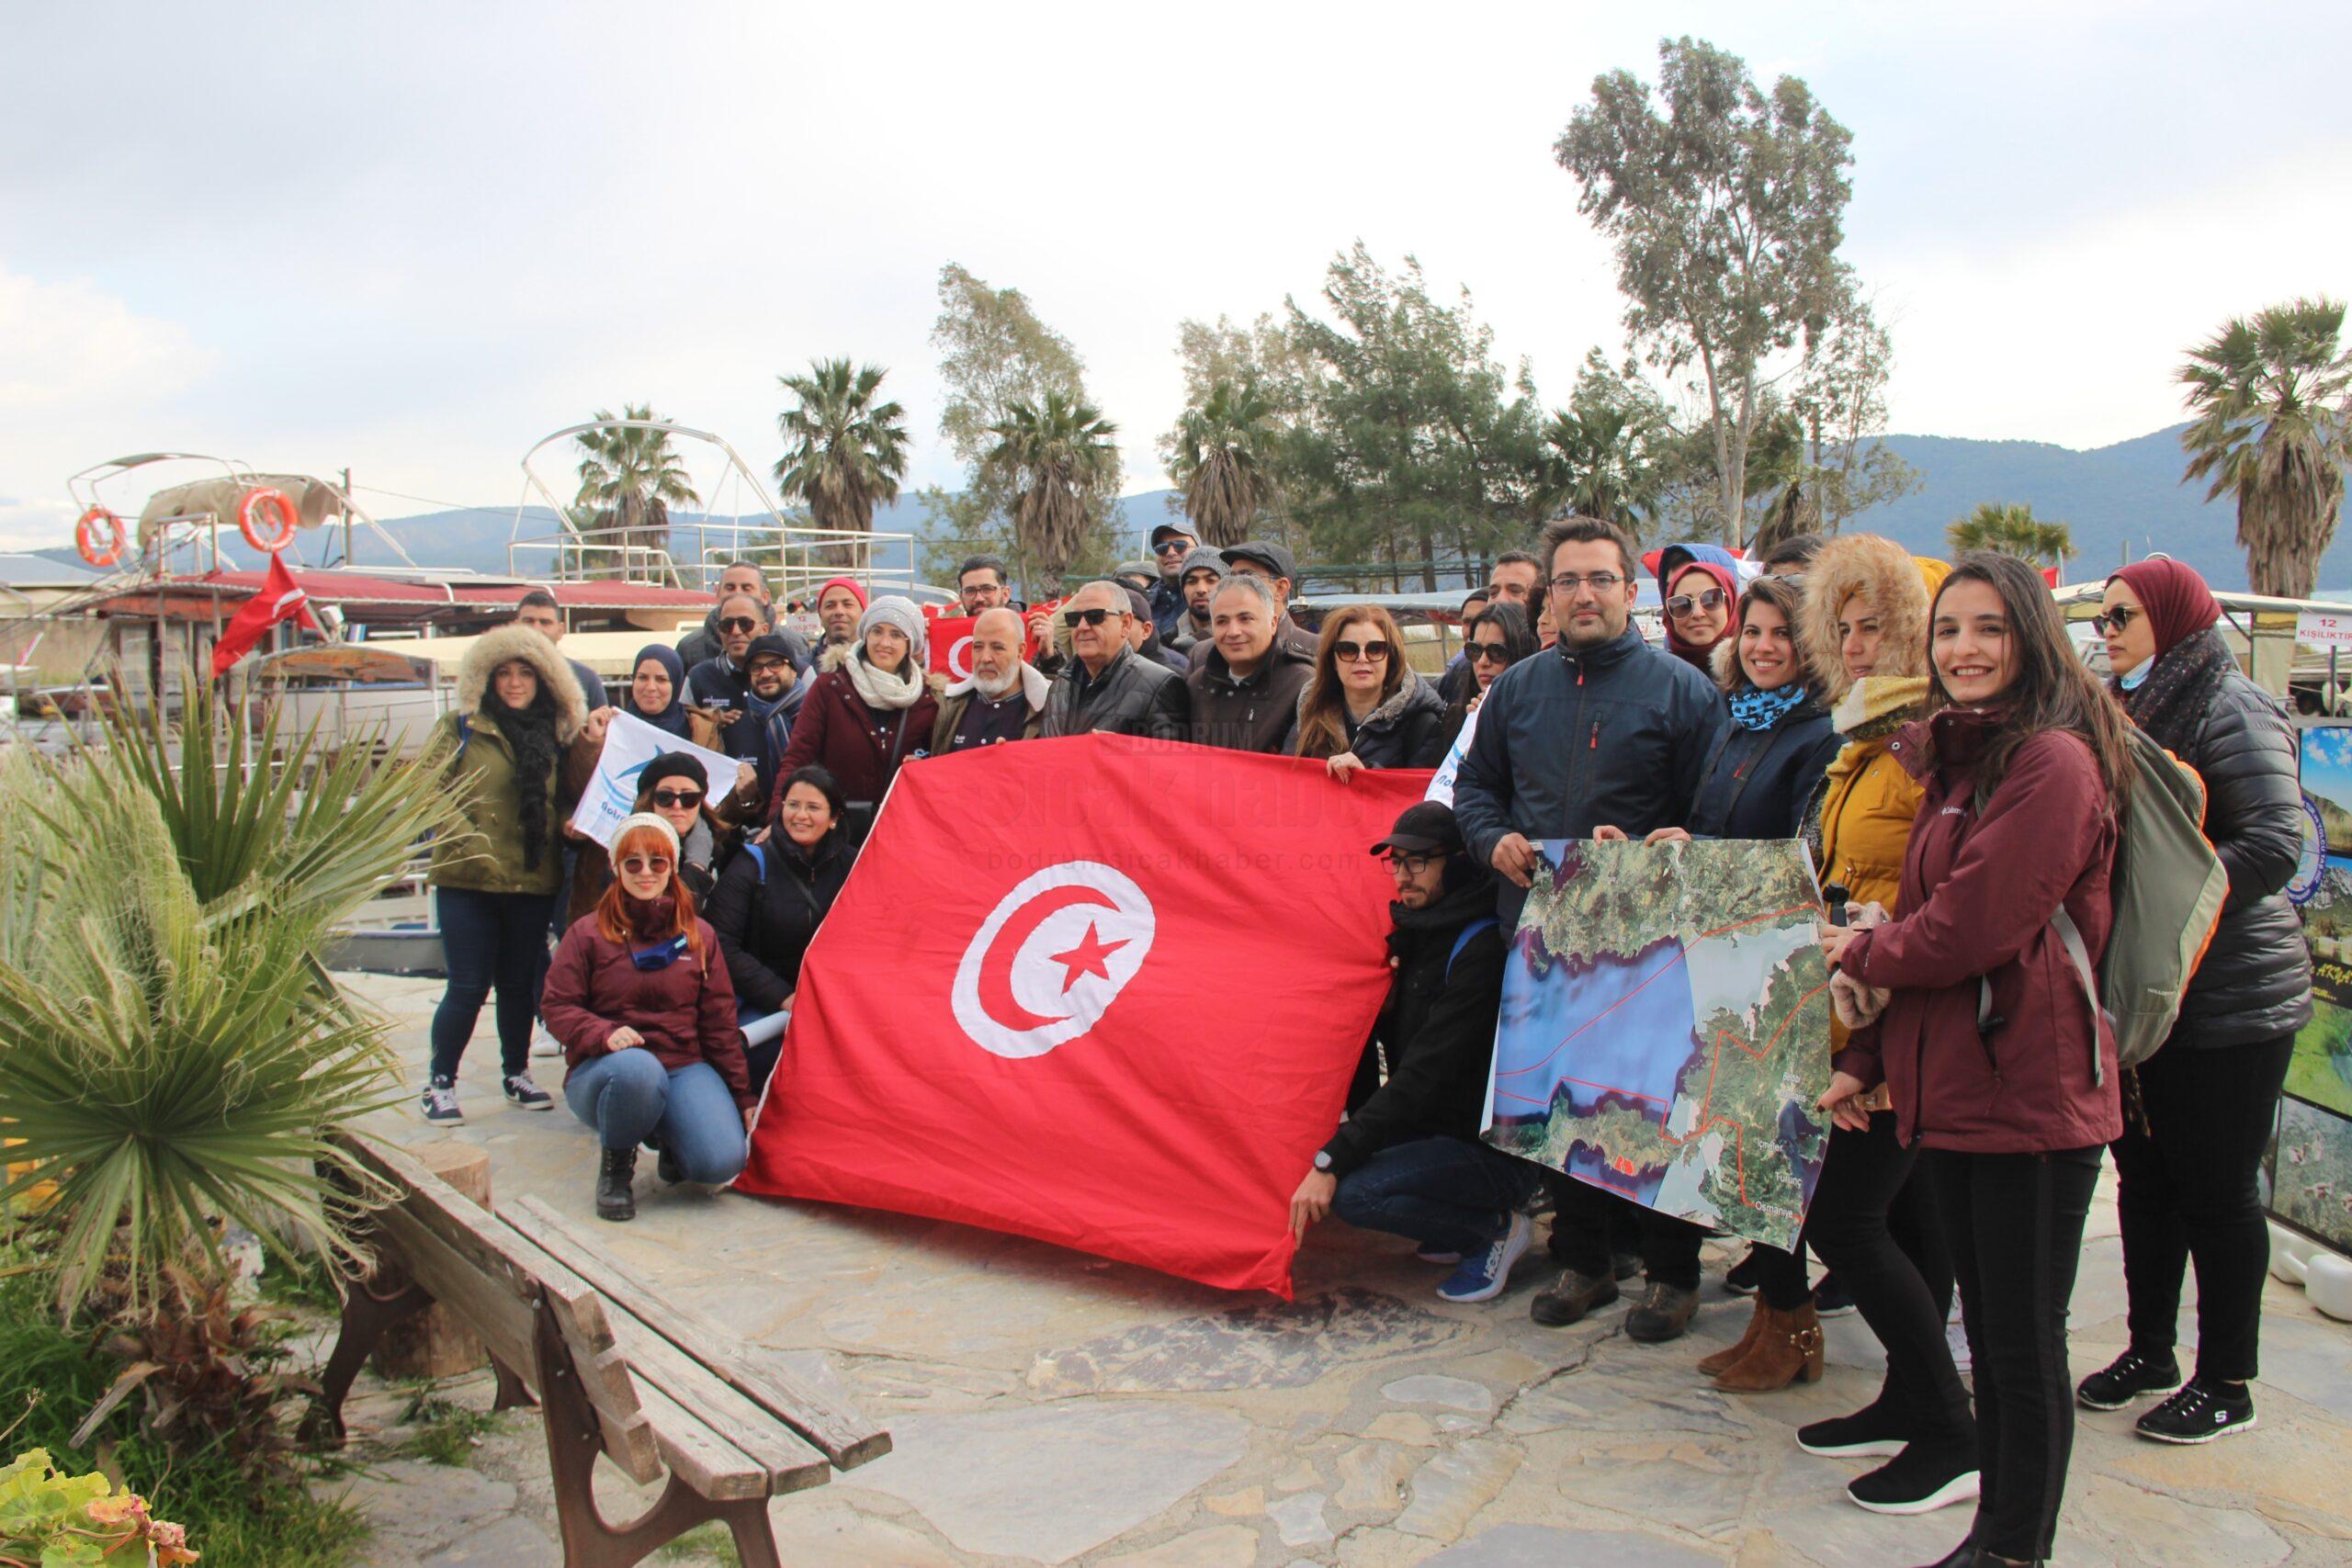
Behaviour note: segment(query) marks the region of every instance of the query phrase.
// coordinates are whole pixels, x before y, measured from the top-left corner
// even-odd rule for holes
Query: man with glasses
[[[758,762],[761,741],[747,718],[752,710],[750,653],[754,641],[771,635],[766,604],[753,594],[740,592],[723,596],[716,614],[715,627],[721,642],[718,654],[691,667],[687,674],[687,701],[712,711],[720,728],[720,748],[731,756]]]
[[[1006,564],[1001,557],[990,554],[979,554],[967,558],[958,568],[957,578],[959,601],[963,615],[977,616],[986,610],[1010,607],[1012,604]]]
[[[1149,546],[1157,569],[1158,580],[1148,590],[1155,629],[1162,644],[1174,647],[1187,604],[1182,583],[1189,565],[1188,558],[1198,547],[1198,538],[1185,527],[1170,521],[1156,525],[1149,536]]]
[[[1300,697],[1314,677],[1314,665],[1284,657],[1277,643],[1281,619],[1278,597],[1265,576],[1239,570],[1218,585],[1212,601],[1213,638],[1185,678],[1190,694],[1192,739],[1195,744],[1263,754],[1285,754],[1293,749]]]
[[[1329,1213],[1358,1227],[1408,1236],[1420,1244],[1419,1258],[1453,1269],[1435,1289],[1443,1300],[1473,1303],[1502,1293],[1512,1264],[1527,1248],[1532,1230],[1524,1210],[1539,1188],[1543,1168],[1487,1147],[1478,1140],[1506,953],[1505,933],[1493,914],[1488,879],[1469,857],[1454,816],[1442,803],[1422,802],[1407,808],[1373,853],[1385,856],[1393,880],[1390,989],[1348,1096],[1348,1115],[1316,1156],[1292,1198],[1291,1221],[1296,1237]]]
[[[1186,737],[1187,698],[1184,682],[1166,667],[1138,656],[1131,645],[1129,627],[1133,615],[1125,587],[1107,579],[1087,582],[1063,606],[1060,616],[1071,640],[1071,656],[1052,682],[1040,730],[1042,738],[1103,732],[1179,740]]]
[[[775,620],[770,588],[761,569],[752,561],[738,559],[728,563],[721,572],[717,591],[718,599],[702,626],[685,635],[676,645],[681,660],[688,669],[722,652],[722,640],[717,625],[720,613],[719,604],[731,595],[749,592],[760,600],[767,619],[773,624]],[[804,643],[796,636],[792,642],[797,650],[796,671],[805,670],[809,658]]]
[[[1507,668],[1488,687],[1454,784],[1454,809],[1473,857],[1499,874],[1498,913],[1513,930],[1544,840],[1588,839],[1604,824],[1639,840],[1657,828],[1684,826],[1702,773],[1728,725],[1726,707],[1715,685],[1690,664],[1652,649],[1629,624],[1639,584],[1633,542],[1613,523],[1569,516],[1548,525],[1543,540],[1551,572],[1549,597],[1560,634],[1555,647]],[[1696,1308],[1701,1230],[1565,1177],[1549,1180],[1556,1206],[1550,1249],[1565,1267],[1560,1280],[1533,1299],[1532,1316],[1551,1326],[1571,1323],[1619,1297],[1610,1235],[1612,1220],[1637,1228],[1649,1290],[1626,1320],[1628,1337],[1654,1343],[1680,1336]]]

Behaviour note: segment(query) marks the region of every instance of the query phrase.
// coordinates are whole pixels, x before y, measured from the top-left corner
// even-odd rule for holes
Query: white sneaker
[[[1436,1293],[1443,1300],[1458,1303],[1481,1303],[1500,1294],[1508,1285],[1510,1267],[1528,1249],[1532,1237],[1532,1223],[1526,1214],[1513,1213],[1504,1234],[1481,1253],[1466,1257],[1456,1269],[1438,1286]]]
[[[535,1057],[550,1058],[562,1056],[563,1047],[542,1024],[535,1024],[530,1044],[530,1055]]]

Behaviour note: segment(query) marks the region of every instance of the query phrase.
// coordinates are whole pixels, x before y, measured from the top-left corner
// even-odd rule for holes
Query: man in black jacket
[[[1485,876],[1469,859],[1451,809],[1425,801],[1407,809],[1374,853],[1386,855],[1396,892],[1388,942],[1394,974],[1388,996],[1350,1093],[1348,1117],[1317,1154],[1292,1200],[1295,1235],[1329,1212],[1360,1227],[1408,1235],[1419,1242],[1425,1261],[1459,1264],[1438,1288],[1439,1296],[1455,1302],[1482,1302],[1500,1293],[1532,1233],[1524,1207],[1539,1187],[1543,1168],[1490,1148],[1479,1141],[1506,950]],[[1384,1083],[1377,1069],[1384,1048],[1389,1070]]]
[[[1065,604],[1060,615],[1070,632],[1073,655],[1055,678],[1045,706],[1040,733],[1044,739],[1103,731],[1171,740],[1185,739],[1188,699],[1183,679],[1163,665],[1138,656],[1130,645],[1127,628],[1134,615],[1125,588],[1107,579],[1084,584]]]
[[[1476,732],[1455,778],[1454,808],[1472,855],[1499,874],[1498,915],[1513,930],[1545,840],[1589,838],[1606,824],[1637,839],[1658,828],[1685,826],[1708,757],[1729,721],[1722,695],[1694,666],[1651,649],[1629,623],[1639,583],[1633,543],[1614,524],[1569,516],[1546,526],[1543,552],[1551,573],[1550,598],[1561,634],[1555,649],[1521,661],[1496,678],[1481,706]],[[1702,1229],[1559,1175],[1549,1181],[1556,1205],[1550,1250],[1566,1268],[1561,1280],[1532,1301],[1531,1315],[1552,1326],[1574,1322],[1618,1297],[1610,1234],[1612,1224],[1637,1227],[1649,1290],[1626,1319],[1628,1337],[1654,1343],[1680,1336],[1695,1310]]]

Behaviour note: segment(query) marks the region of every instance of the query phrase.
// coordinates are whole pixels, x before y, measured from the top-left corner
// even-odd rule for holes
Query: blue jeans
[[[526,1071],[531,1028],[547,960],[550,895],[493,893],[444,886],[434,890],[444,950],[447,984],[430,1027],[432,1075],[454,1079],[485,1000],[496,990],[496,1016],[503,1075],[511,1077]]]
[[[646,1048],[629,1048],[599,1056],[572,1068],[563,1088],[567,1104],[580,1121],[596,1131],[605,1149],[634,1149],[657,1135],[664,1151],[674,1157],[687,1181],[716,1186],[730,1181],[747,1163],[747,1147],[742,1117],[718,1070],[705,1061],[668,1069]]]
[[[1470,1255],[1487,1247],[1509,1227],[1510,1216],[1537,1191],[1542,1168],[1472,1141],[1438,1135],[1388,1146],[1340,1179],[1332,1212],[1345,1222],[1362,1228],[1405,1235],[1434,1247]]]

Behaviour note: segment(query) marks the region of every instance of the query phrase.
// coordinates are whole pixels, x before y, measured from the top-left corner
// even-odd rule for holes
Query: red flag
[[[972,671],[970,644],[978,616],[932,615],[928,625],[928,668],[931,672],[946,675],[951,682],[970,678]],[[1025,660],[1035,658],[1035,639],[1024,621],[1022,657]]]
[[[808,953],[783,1053],[756,1126],[742,1190],[888,1209],[1035,1237],[1218,1286],[1290,1293],[1288,1199],[1340,1117],[1352,1071],[1385,993],[1391,879],[1369,848],[1427,787],[1427,772],[1366,772],[1341,785],[1318,763],[1097,734],[912,761],[900,772],[865,850]]]
[[[292,616],[308,630],[323,633],[323,628],[309,604],[308,596],[287,568],[282,553],[271,553],[263,585],[224,627],[212,653],[211,671],[216,679],[221,676],[254,647],[268,628]]]

